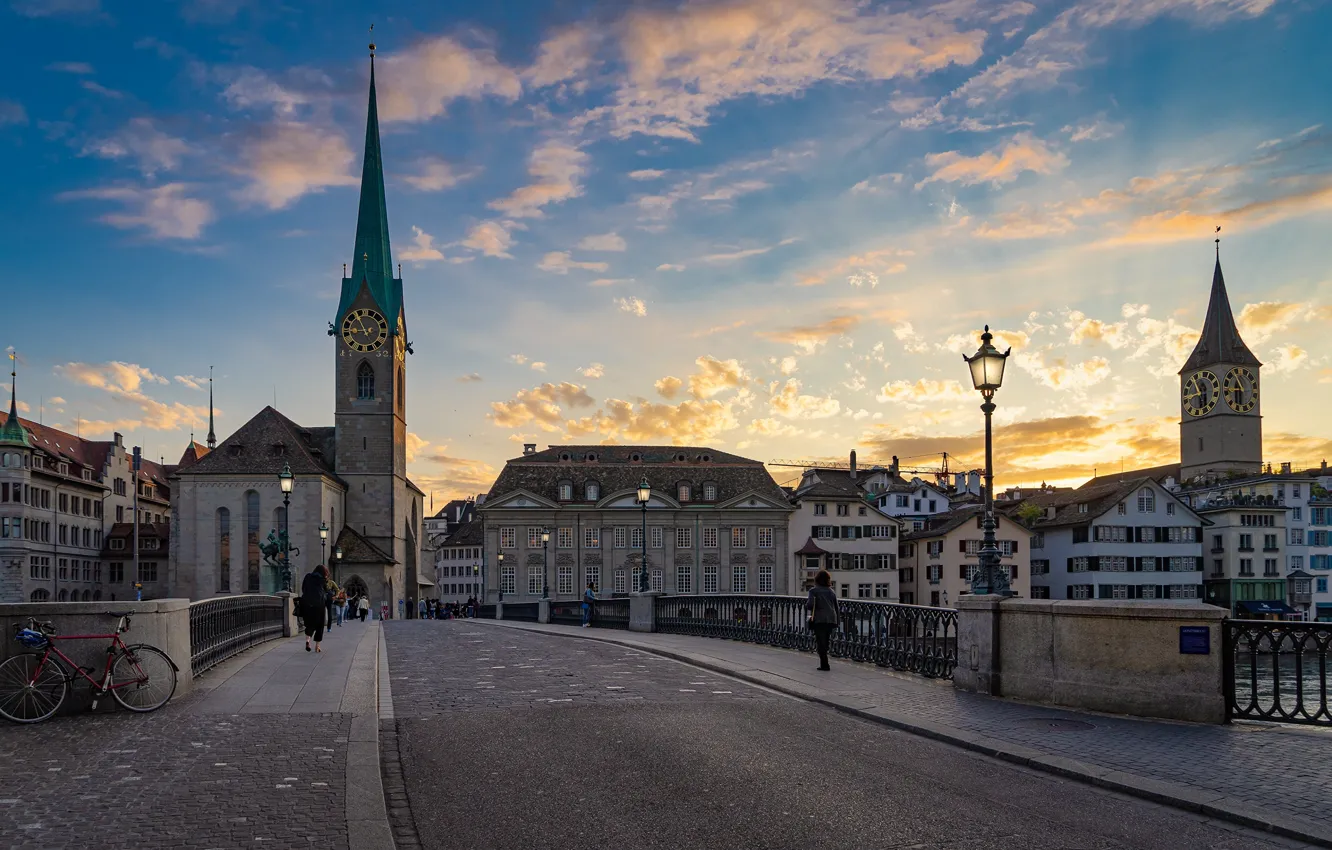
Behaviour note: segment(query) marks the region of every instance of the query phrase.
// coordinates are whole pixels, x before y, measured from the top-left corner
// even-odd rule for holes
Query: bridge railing
[[[534,622],[539,622],[540,602],[511,603],[505,602],[503,608],[503,619],[508,620]]]
[[[953,609],[858,600],[839,600],[839,623],[830,640],[830,655],[879,665],[934,678],[950,678],[957,663],[957,612]],[[759,595],[721,595],[659,596],[654,601],[654,627],[659,632],[732,639],[806,651],[815,649],[815,636],[807,625],[806,597]]]
[[[244,594],[194,602],[189,605],[189,621],[192,676],[197,676],[214,665],[252,646],[283,636],[287,599],[276,595]]]
[[[628,630],[630,621],[630,602],[626,597],[619,599],[598,599],[592,604],[591,619],[591,627],[598,628],[619,629]]]
[[[1245,719],[1332,726],[1332,701],[1328,698],[1332,674],[1332,623],[1225,620],[1223,624],[1223,668],[1228,719]]]

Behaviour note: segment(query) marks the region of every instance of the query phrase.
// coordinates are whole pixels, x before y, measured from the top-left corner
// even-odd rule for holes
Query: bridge
[[[353,622],[329,631],[322,654],[305,653],[300,637],[255,640],[200,672],[190,692],[152,715],[72,714],[36,726],[8,727],[0,738],[0,757],[16,778],[0,800],[0,844],[14,847],[133,846],[381,848],[460,847],[1158,847],[1167,834],[1172,848],[1332,846],[1332,814],[1315,802],[1332,798],[1332,767],[1321,757],[1327,734],[1283,724],[1199,724],[1116,716],[1009,700],[960,690],[938,668],[906,673],[926,656],[956,660],[957,639],[946,610],[928,614],[867,608],[841,627],[832,672],[819,672],[796,632],[785,633],[782,606],[729,598],[701,601],[661,598],[651,601],[668,613],[652,632],[629,632],[629,600],[601,602],[592,629],[568,624],[575,610],[557,604],[535,613],[510,605],[503,620]]]

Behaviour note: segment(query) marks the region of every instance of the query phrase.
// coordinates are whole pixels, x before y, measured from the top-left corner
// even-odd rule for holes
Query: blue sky
[[[989,322],[1016,358],[1000,399],[999,483],[1082,480],[1098,468],[1164,462],[1177,454],[1178,370],[1197,336],[1211,278],[1213,227],[1223,226],[1222,263],[1246,340],[1263,361],[1266,452],[1272,461],[1314,462],[1332,452],[1332,353],[1326,340],[1332,302],[1326,235],[1332,219],[1330,4],[1279,0],[1093,0],[1081,3],[977,2],[877,4],[827,0],[572,4],[335,3],[278,5],[240,0],[3,0],[12,71],[0,84],[0,148],[10,166],[1,218],[9,264],[0,342],[21,352],[20,398],[47,422],[98,437],[117,429],[170,463],[207,425],[201,378],[215,366],[221,437],[271,401],[302,424],[332,422],[332,341],[325,335],[351,249],[364,127],[368,25],[374,23],[394,260],[402,262],[414,355],[409,362],[412,476],[440,496],[482,491],[522,442],[701,442],[762,459],[859,456],[873,460],[949,451],[964,465],[978,462],[980,416],[959,355]]]

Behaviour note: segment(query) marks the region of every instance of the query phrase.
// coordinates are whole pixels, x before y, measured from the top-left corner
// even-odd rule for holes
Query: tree
[[[1025,502],[1019,508],[1016,515],[1023,525],[1029,527],[1033,526],[1036,521],[1043,517],[1045,512],[1043,508],[1031,502]]]

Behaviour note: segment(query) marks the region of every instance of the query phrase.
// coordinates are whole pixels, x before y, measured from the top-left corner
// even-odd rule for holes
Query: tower
[[[408,351],[401,279],[393,277],[379,131],[378,127],[373,43],[364,157],[351,275],[344,277],[336,316],[329,328],[335,347],[335,470],[347,485],[345,523],[401,564],[407,563],[411,504],[406,476],[405,357]]]
[[[1200,339],[1179,373],[1181,382],[1181,480],[1186,481],[1206,473],[1250,473],[1262,471],[1262,449],[1259,374],[1262,365],[1241,339],[1233,317],[1220,264],[1218,238],[1217,256],[1209,302]]]

